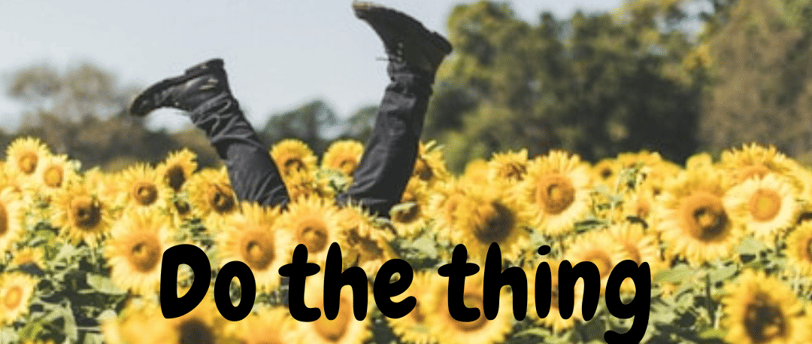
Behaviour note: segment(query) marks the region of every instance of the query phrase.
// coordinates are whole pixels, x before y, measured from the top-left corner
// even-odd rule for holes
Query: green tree
[[[452,168],[459,170],[467,160],[479,157],[487,158],[493,152],[526,147],[531,155],[541,154],[553,148],[567,149],[592,160],[629,150],[650,149],[661,151],[668,158],[679,160],[692,153],[696,146],[694,135],[701,99],[702,70],[692,71],[685,67],[685,61],[693,51],[691,36],[682,26],[685,16],[679,0],[667,5],[662,2],[638,2],[623,8],[616,14],[575,14],[567,20],[559,20],[549,13],[542,13],[538,24],[530,24],[516,17],[509,4],[481,1],[474,4],[456,6],[448,20],[448,28],[455,51],[441,69],[430,111],[427,136],[438,140],[445,145]]]
[[[55,153],[67,155],[82,162],[85,167],[99,166],[106,170],[117,170],[137,162],[155,163],[162,159],[171,151],[186,147],[196,151],[201,166],[213,166],[219,164],[218,157],[203,135],[195,130],[176,133],[148,130],[141,119],[129,116],[126,110],[130,101],[141,88],[133,86],[119,86],[114,75],[87,62],[68,69],[64,74],[60,74],[54,67],[44,64],[20,68],[12,74],[6,90],[9,96],[23,105],[26,112],[23,123],[16,133],[0,133],[0,144],[6,145],[17,136],[35,136],[43,140]]]
[[[812,3],[808,0],[768,0],[764,1],[738,1],[727,3],[717,20],[706,31],[701,44],[707,52],[712,65],[713,79],[700,123],[700,131],[703,144],[712,150],[720,150],[746,142],[758,142],[777,146],[780,150],[807,162],[812,161],[812,76],[812,66],[809,62],[809,57],[812,52],[812,25],[809,20],[812,10]]]

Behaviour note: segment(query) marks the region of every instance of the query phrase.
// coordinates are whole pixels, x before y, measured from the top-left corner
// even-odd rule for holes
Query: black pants
[[[405,64],[391,61],[387,69],[391,82],[387,87],[376,117],[372,134],[367,143],[360,163],[354,173],[354,182],[346,192],[337,196],[338,204],[352,203],[360,205],[369,211],[380,216],[388,216],[390,209],[400,201],[402,194],[413,171],[428,100],[432,92],[433,75],[411,69]],[[192,121],[205,132],[227,167],[232,186],[239,199],[269,206],[280,205],[284,207],[290,199],[277,167],[270,157],[267,146],[260,141],[251,125],[247,121],[234,98],[229,96],[211,100],[191,114]]]

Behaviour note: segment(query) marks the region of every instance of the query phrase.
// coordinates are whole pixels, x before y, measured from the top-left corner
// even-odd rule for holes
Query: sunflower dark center
[[[394,217],[397,222],[404,223],[410,223],[418,219],[420,214],[420,204],[413,204],[413,205],[403,210],[399,211],[394,214]]]
[[[327,320],[326,317],[322,317],[316,321],[314,325],[316,332],[321,336],[333,342],[336,342],[343,338],[347,333],[350,323],[352,315],[352,305],[346,298],[340,298],[339,312],[335,319],[331,320]]]
[[[180,215],[184,215],[189,213],[191,209],[190,210],[190,206],[187,202],[175,200],[173,203],[176,209]]]
[[[74,224],[81,229],[92,229],[101,222],[101,206],[99,202],[88,196],[80,196],[71,201],[71,212]]]
[[[149,182],[137,182],[132,189],[132,195],[134,200],[139,204],[143,206],[148,206],[152,204],[157,200],[158,196],[158,192],[157,188],[153,183]]]
[[[253,238],[249,239],[247,243],[244,246],[244,251],[243,256],[245,257],[247,265],[255,270],[266,270],[274,258],[274,251],[272,245],[269,245],[272,239],[266,235],[260,234]]]
[[[302,160],[297,157],[293,157],[285,161],[284,166],[286,171],[291,172],[297,172],[305,170],[306,165],[305,164]]]
[[[158,264],[161,256],[160,244],[157,238],[147,237],[140,240],[133,245],[131,251],[131,258],[133,267],[140,272],[145,273],[153,271]]]
[[[601,275],[601,278],[607,278],[613,267],[612,260],[607,252],[603,250],[597,249],[593,249],[587,253],[584,260],[591,262],[597,267]]]
[[[762,222],[769,221],[777,216],[781,208],[782,200],[780,195],[776,191],[767,189],[760,189],[750,198],[749,205],[749,211],[755,220]]]
[[[516,223],[516,219],[512,211],[501,203],[495,202],[491,203],[477,210],[478,221],[473,229],[475,237],[482,243],[488,245],[493,242],[497,243],[501,243],[511,235]]]
[[[375,240],[371,238],[367,237],[359,238],[359,242],[361,249],[361,253],[369,259],[373,259],[375,258],[382,257],[384,252],[379,243]]]
[[[317,219],[304,219],[300,224],[300,230],[298,231],[300,234],[300,242],[304,244],[310,253],[314,254],[322,251],[327,247],[328,241],[328,235],[326,225],[324,222]]]
[[[233,210],[236,206],[233,195],[228,188],[223,186],[217,185],[210,185],[208,192],[208,198],[210,206],[218,213],[222,214],[227,213]]]
[[[168,185],[175,191],[179,191],[185,182],[186,178],[184,171],[180,166],[175,165],[169,168],[166,172],[164,178]]]
[[[454,321],[455,325],[461,330],[467,332],[471,332],[476,331],[486,326],[489,321],[483,316],[481,316],[474,321],[470,322],[466,322]],[[475,294],[466,293],[464,296],[464,304],[470,308],[474,308],[483,309],[483,300],[481,295]]]
[[[402,197],[402,203],[414,203],[411,207],[397,212],[393,214],[396,221],[402,223],[410,223],[418,219],[421,213],[421,209],[416,196],[413,192],[405,191]]]
[[[10,226],[9,216],[5,204],[1,203],[0,204],[0,237],[4,236],[8,231]]]
[[[772,342],[773,339],[785,337],[787,333],[787,325],[785,316],[781,310],[775,305],[769,303],[769,298],[758,298],[747,307],[744,321],[746,330],[750,338],[756,343],[763,343]]]
[[[526,173],[526,166],[518,163],[511,163],[504,166],[501,172],[503,178],[514,181],[521,181]]]
[[[428,181],[433,178],[434,174],[430,167],[427,163],[422,157],[418,157],[415,164],[414,170],[419,179],[423,181]]]
[[[352,174],[352,173],[355,169],[357,165],[357,159],[345,158],[339,162],[339,169],[344,172],[348,174]]]
[[[39,159],[37,154],[32,152],[25,152],[18,160],[18,164],[21,170],[24,174],[29,175],[35,172]]]
[[[215,343],[215,337],[212,328],[201,320],[195,318],[182,322],[179,327],[180,337],[180,343],[185,344],[211,344]]]
[[[608,179],[613,176],[613,172],[611,168],[605,167],[601,169],[599,175],[600,173],[601,178],[605,180]]]
[[[63,169],[57,166],[49,166],[45,171],[43,175],[43,183],[47,186],[53,188],[57,188],[61,186],[64,178],[64,173]]]
[[[570,179],[560,174],[552,174],[544,177],[538,181],[536,189],[536,199],[537,203],[541,204],[546,214],[558,215],[568,209],[575,199],[575,187]]]
[[[697,192],[683,200],[681,207],[683,218],[684,226],[690,235],[696,239],[706,241],[716,241],[723,240],[728,232],[729,219],[721,201],[720,197],[704,192]]]

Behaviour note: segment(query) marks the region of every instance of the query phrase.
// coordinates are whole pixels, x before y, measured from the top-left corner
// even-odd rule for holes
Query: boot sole
[[[130,109],[130,114],[139,117],[143,117],[159,107],[158,102],[160,101],[159,97],[162,92],[169,88],[179,85],[216,69],[222,69],[224,64],[223,60],[218,58],[210,60],[186,69],[183,75],[165,79],[149,87],[133,100]]]
[[[352,4],[356,17],[362,20],[366,20],[371,15],[382,15],[387,16],[394,26],[398,26],[424,37],[434,47],[445,55],[448,55],[452,50],[452,46],[448,40],[436,32],[429,30],[420,22],[414,18],[400,11],[370,2],[357,1]]]

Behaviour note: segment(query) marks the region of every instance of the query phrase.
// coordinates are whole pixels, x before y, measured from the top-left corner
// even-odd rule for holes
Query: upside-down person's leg
[[[418,143],[437,67],[451,50],[451,44],[439,35],[426,29],[420,22],[398,11],[367,3],[353,3],[357,17],[369,23],[383,42],[390,61],[387,70],[391,81],[386,90],[376,116],[373,132],[367,143],[360,163],[354,173],[354,181],[346,193],[339,195],[338,203],[355,203],[380,216],[388,216],[391,208],[401,200],[402,194],[413,171],[418,149]]]
[[[162,107],[169,107],[188,111],[192,122],[199,128],[203,130],[227,167],[232,186],[239,199],[258,203],[269,206],[287,204],[288,194],[277,167],[241,110],[237,101],[231,94],[222,60],[214,59],[190,68],[182,75],[164,80],[150,87],[134,100],[131,110],[132,115],[144,116],[153,110]]]

